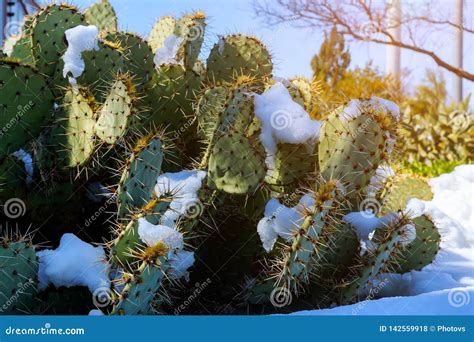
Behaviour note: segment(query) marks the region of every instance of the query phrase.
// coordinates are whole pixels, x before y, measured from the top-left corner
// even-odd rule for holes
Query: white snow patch
[[[184,242],[183,235],[176,230],[168,226],[162,225],[153,225],[142,217],[139,221],[138,233],[141,240],[149,246],[154,246],[160,241],[166,244],[171,249],[168,253],[168,258],[170,265],[170,270],[169,274],[172,279],[176,280],[184,277],[187,282],[189,279],[189,273],[187,270],[195,263],[194,252],[185,251],[183,250],[184,246]]]
[[[189,277],[187,269],[193,265],[195,260],[193,252],[184,251],[184,239],[182,234],[176,228],[176,222],[184,215],[188,214],[188,210],[192,211],[192,215],[197,214],[202,209],[202,205],[198,197],[198,192],[202,186],[202,182],[206,176],[208,172],[196,170],[186,170],[175,173],[165,173],[159,176],[155,188],[155,192],[158,197],[164,197],[171,196],[172,198],[169,208],[163,214],[160,219],[160,224],[154,225],[149,222],[144,218],[139,219],[138,233],[141,240],[149,246],[154,246],[160,241],[164,242],[170,249],[168,256],[171,269],[170,276],[173,280],[184,277],[187,281]]]
[[[353,226],[360,241],[360,255],[363,255],[367,252],[371,253],[379,246],[371,240],[376,229],[380,229],[387,226],[400,217],[399,213],[391,213],[378,219],[371,211],[363,211],[361,212],[352,212],[344,216],[343,220],[347,223]],[[403,246],[406,246],[416,238],[416,230],[414,226],[410,224],[408,224],[402,227],[402,232],[399,243]]]
[[[154,246],[161,241],[167,245],[171,250],[182,249],[184,245],[183,235],[179,232],[172,228],[168,226],[162,225],[154,225],[149,222],[144,218],[140,218],[138,221],[138,232],[140,239],[144,242],[149,246]]]
[[[65,31],[65,36],[68,42],[68,47],[63,57],[64,62],[63,73],[63,77],[67,77],[70,72],[73,76],[68,78],[71,84],[76,84],[76,78],[82,75],[85,68],[85,63],[81,56],[83,52],[93,50],[99,50],[98,41],[98,37],[99,31],[97,27],[93,25],[86,26],[82,25],[77,26]]]
[[[441,237],[440,250],[433,263],[425,267],[420,271],[413,271],[403,274],[386,273],[370,280],[371,287],[365,289],[365,294],[374,293],[374,288],[377,288],[377,297],[387,297],[404,296],[406,297],[386,298],[358,303],[353,305],[329,309],[309,311],[300,313],[312,315],[354,314],[354,308],[357,314],[420,315],[471,315],[474,310],[474,250],[474,202],[471,197],[474,192],[474,165],[463,165],[458,167],[452,172],[429,180],[434,196],[431,201],[410,200],[408,207],[419,212],[422,208],[419,202],[424,204],[423,213],[432,217],[439,230]],[[456,298],[465,300],[464,304],[450,305]],[[385,309],[380,312],[380,306]]]
[[[396,213],[392,213],[385,216],[381,218],[377,218],[373,212],[367,210],[367,211],[356,212],[352,212],[344,216],[343,219],[345,222],[351,224],[354,228],[359,238],[366,241],[369,240],[369,235],[378,229],[385,227],[400,216]]]
[[[272,199],[268,201],[265,208],[264,217],[258,222],[257,231],[263,244],[264,249],[268,252],[272,250],[278,236],[290,242],[293,237],[292,232],[298,229],[302,222],[305,210],[314,206],[314,200],[312,196],[307,194],[302,197],[297,205],[293,208],[289,208],[282,204],[276,199]]]
[[[189,272],[187,271],[190,267],[194,265],[195,260],[193,252],[185,251],[178,251],[170,256],[170,265],[171,269],[170,276],[173,279],[178,279],[183,278],[187,281],[189,281]]]
[[[154,62],[157,67],[163,64],[168,64],[177,63],[177,57],[178,51],[182,44],[183,38],[177,36],[171,33],[164,41],[164,45],[156,51],[154,58]]]
[[[399,242],[401,246],[406,246],[408,245],[415,240],[416,236],[416,227],[412,224],[408,224],[402,227],[403,231],[401,235],[401,239]]]
[[[2,51],[9,57],[11,57],[11,55],[13,52],[15,45],[22,36],[20,35],[13,35],[6,38],[3,44],[3,48]]]
[[[201,210],[202,205],[198,197],[198,192],[202,186],[202,182],[206,176],[208,172],[196,170],[186,170],[174,173],[165,173],[159,176],[155,188],[156,195],[159,197],[161,196],[172,195],[172,201],[169,206],[169,208],[162,216],[160,220],[161,224],[171,227],[175,226],[176,222],[181,216],[186,214],[188,210]]]
[[[362,104],[360,100],[351,100],[343,109],[340,115],[340,119],[347,122],[348,121],[352,120],[360,116],[362,111],[361,106]]]
[[[309,115],[300,104],[296,103],[292,98],[287,88],[281,82],[277,82],[271,88],[260,95],[254,94],[255,108],[255,113],[262,123],[262,131],[260,137],[261,141],[267,152],[267,164],[269,169],[273,169],[273,159],[276,152],[278,143],[300,144],[305,144],[312,153],[316,142],[319,137],[321,122],[311,119]]]
[[[425,206],[424,202],[416,198],[411,198],[413,199],[409,199],[404,210],[403,211],[406,215],[412,219],[416,218],[422,215],[424,215],[423,214],[425,210]]]
[[[55,250],[43,250],[36,253],[39,259],[39,268],[38,277],[40,290],[45,289],[50,283],[56,287],[87,286],[92,293],[98,289],[103,287],[110,288],[110,281],[108,277],[109,267],[103,247],[95,247],[81,240],[73,234],[67,233],[61,237],[60,244]]]
[[[222,36],[220,36],[218,42],[218,53],[221,55],[223,55],[225,46],[225,38]]]
[[[95,309],[92,310],[91,309],[88,315],[89,316],[104,316],[104,314],[101,310]]]
[[[331,309],[313,310],[296,312],[291,315],[308,315],[312,316],[325,315],[383,315],[390,316],[401,315],[405,316],[414,315],[462,315],[471,316],[474,311],[474,287],[468,287],[466,288],[460,288],[449,290],[436,291],[411,297],[400,297],[384,298],[376,300],[367,300],[351,305],[336,307]],[[471,298],[471,300],[467,300],[464,305],[452,305],[455,296],[459,296],[460,301],[464,298]]]
[[[393,169],[389,166],[384,166],[380,165],[377,169],[375,173],[371,178],[370,183],[367,187],[367,197],[374,198],[380,189],[381,190],[387,179],[387,178],[395,176],[395,173]]]
[[[13,156],[17,158],[24,163],[24,166],[26,174],[26,181],[27,185],[31,184],[31,183],[33,179],[33,169],[34,171],[32,156],[24,150],[20,149],[12,154]]]
[[[372,96],[368,103],[377,109],[385,112],[391,115],[397,121],[401,119],[401,115],[400,113],[399,106],[395,103],[391,101],[378,97],[374,96]]]
[[[340,115],[340,119],[347,122],[357,118],[366,110],[371,109],[371,108],[384,113],[391,115],[394,119],[398,121],[401,117],[398,105],[391,101],[377,97],[373,96],[367,101],[355,100],[351,100],[342,110]]]

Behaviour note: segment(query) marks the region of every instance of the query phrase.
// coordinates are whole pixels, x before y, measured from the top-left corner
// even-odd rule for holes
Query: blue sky
[[[287,25],[282,25],[270,28],[266,27],[262,18],[256,17],[253,10],[253,0],[110,0],[118,15],[120,29],[136,32],[146,36],[158,17],[165,15],[172,15],[177,16],[197,10],[203,10],[209,18],[206,36],[205,48],[209,49],[217,40],[217,35],[238,32],[252,34],[261,39],[269,48],[273,55],[277,76],[288,77],[300,75],[311,76],[310,60],[317,51],[324,38],[324,34],[320,32],[294,28]],[[349,45],[352,57],[352,66],[364,66],[370,59],[382,72],[385,68],[385,47],[380,45],[358,42],[354,42]],[[439,70],[435,63],[426,57],[402,49],[402,67],[410,74],[406,80],[406,86],[411,88],[424,77],[426,68]],[[452,41],[450,32],[439,32],[431,41],[430,46],[449,62],[452,54],[449,43]],[[474,73],[474,39],[468,40],[466,35],[464,51],[466,69]],[[85,8],[96,0],[75,0],[71,2],[81,8]],[[464,94],[474,92],[474,82],[464,81]],[[466,0],[465,15],[474,12],[474,0]],[[445,77],[449,87],[451,74],[446,72]],[[449,5],[450,0],[446,0],[443,4]],[[425,0],[415,0],[420,3]]]

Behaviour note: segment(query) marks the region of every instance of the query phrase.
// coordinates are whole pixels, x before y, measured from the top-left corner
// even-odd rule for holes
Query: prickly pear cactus
[[[437,255],[439,248],[441,237],[432,220],[427,215],[423,215],[412,220],[416,228],[416,239],[403,249],[397,257],[392,259],[391,266],[395,272],[400,273],[410,272],[412,270],[420,270],[424,267],[432,263]]]
[[[408,201],[412,198],[429,201],[433,198],[433,196],[430,185],[425,180],[417,176],[405,175],[398,175],[389,178],[385,183],[385,185],[380,195],[381,201],[383,203],[382,210],[382,214],[385,214],[389,211],[396,211],[404,209]]]
[[[146,315],[151,313],[151,303],[155,296],[158,292],[162,283],[166,276],[166,267],[162,267],[167,263],[163,260],[162,264],[158,265],[149,264],[145,262],[139,267],[137,271],[132,274],[127,273],[123,275],[123,282],[126,284],[123,289],[118,295],[116,300],[117,302],[114,306],[111,313],[113,315]]]
[[[7,236],[0,239],[0,268],[3,274],[0,281],[0,306],[2,314],[18,314],[32,312],[35,306],[35,302],[34,298],[37,292],[37,282],[38,264],[34,247],[31,242],[23,238],[12,239]]]
[[[153,196],[157,177],[160,173],[163,159],[162,145],[160,139],[154,138],[148,141],[145,139],[139,141],[132,154],[122,175],[119,185],[117,198],[119,206],[118,211],[118,216],[122,218],[130,214],[130,212],[137,211],[149,203]]]
[[[111,5],[108,0],[100,0],[88,8],[87,8],[84,14],[85,19],[88,24],[94,25],[98,27],[100,31],[117,31],[117,20],[115,11]]]
[[[396,126],[396,119],[391,112],[373,100],[361,101],[353,100],[348,105],[338,109],[330,115],[321,128],[319,148],[319,166],[321,177],[325,180],[336,179],[341,181],[347,188],[347,194],[354,205],[364,197],[366,188],[379,165],[389,159],[390,149],[394,142]]]
[[[84,23],[84,17],[75,7],[63,4],[59,5],[49,5],[35,15],[31,30],[32,48],[33,53],[37,66],[45,75],[52,76],[56,73],[62,73],[63,62],[61,58],[67,48],[64,36],[65,31],[76,26]]]
[[[33,138],[38,137],[42,129],[50,123],[52,119],[52,113],[53,97],[51,92],[47,85],[46,79],[30,67],[7,59],[0,62],[0,98],[2,115],[0,117],[1,134],[0,145],[0,160],[8,154],[15,152]]]
[[[252,77],[258,79],[271,77],[273,66],[270,55],[265,46],[259,40],[255,38],[238,34],[221,37],[218,43],[214,45],[207,60],[207,76],[210,81],[218,83],[231,82],[239,76],[243,75]]]
[[[221,36],[205,60],[201,60],[207,22],[205,14],[198,12],[178,18],[161,17],[147,38],[128,32],[118,32],[116,14],[108,0],[100,0],[83,13],[67,4],[45,6],[26,20],[11,56],[0,54],[0,199],[3,206],[12,195],[25,202],[25,216],[18,219],[19,227],[31,225],[54,245],[64,233],[83,233],[90,243],[106,243],[111,280],[110,301],[101,311],[115,315],[168,313],[194,291],[190,285],[212,278],[215,282],[201,297],[219,310],[224,306],[234,313],[275,312],[273,297],[284,290],[295,296],[289,310],[304,306],[327,307],[336,302],[349,303],[356,300],[373,279],[386,273],[419,270],[433,262],[440,247],[440,234],[428,215],[412,218],[405,208],[408,198],[431,199],[431,191],[424,180],[406,176],[389,177],[375,197],[383,203],[383,212],[372,220],[383,222],[386,213],[398,218],[373,230],[368,241],[357,228],[343,219],[353,211],[359,211],[378,167],[388,164],[401,118],[394,103],[375,97],[348,102],[315,126],[311,141],[294,138],[272,126],[271,132],[258,108],[257,97],[281,82],[291,108],[301,109],[301,117],[290,116],[298,124],[309,121],[318,96],[318,84],[300,77],[288,80],[273,79],[273,62],[266,46],[256,38],[240,34]],[[0,267],[8,277],[0,278],[0,307],[15,299],[4,313],[86,313],[95,300],[85,299],[86,288],[75,286],[66,290],[49,287],[36,296],[37,265],[34,246],[25,239],[1,239]],[[74,79],[64,76],[64,53],[75,45],[65,37],[72,27],[77,34],[88,24],[99,28],[98,49],[86,49],[77,57],[84,71]],[[161,192],[158,182],[165,177],[174,189]],[[18,160],[18,149],[33,162]],[[268,140],[273,141],[276,151],[269,153]],[[169,245],[168,236],[178,240],[176,246]],[[209,269],[219,269],[219,280]]]
[[[97,137],[107,144],[113,145],[126,134],[127,130],[132,126],[131,121],[133,120],[132,115],[132,91],[127,79],[122,79],[118,78],[112,85],[105,101],[101,109],[94,128]]]
[[[79,89],[71,88],[65,92],[63,102],[58,110],[56,114],[56,123],[49,135],[50,139],[48,145],[61,147],[55,149],[56,159],[57,164],[72,168],[82,166],[88,162],[92,157],[95,147],[94,135],[96,122],[94,116],[93,103],[91,103],[87,93]]]

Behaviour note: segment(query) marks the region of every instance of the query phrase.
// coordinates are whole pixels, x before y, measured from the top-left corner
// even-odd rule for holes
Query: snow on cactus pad
[[[61,238],[59,247],[54,250],[43,250],[36,253],[39,259],[39,270],[38,274],[39,284],[39,289],[43,291],[50,283],[57,287],[87,286],[92,293],[101,288],[110,288],[110,281],[108,277],[109,267],[103,247],[95,247],[81,240],[73,234],[67,232]]]
[[[398,315],[470,315],[474,310],[474,273],[472,269],[474,262],[474,203],[472,199],[472,190],[474,186],[474,165],[463,165],[458,167],[452,172],[429,180],[434,197],[431,201],[423,201],[424,207],[417,203],[409,202],[409,209],[419,215],[422,209],[424,214],[432,218],[439,230],[441,237],[441,248],[434,261],[419,271],[413,271],[402,274],[386,273],[370,280],[372,287],[364,289],[366,294],[371,293],[371,297],[382,298],[329,309],[306,311],[294,313],[305,315],[351,315],[355,314],[366,315],[375,314]]]
[[[268,156],[267,161],[271,170],[273,163],[273,157],[277,150],[277,143],[301,144],[305,144],[310,151],[312,151],[318,138],[321,125],[319,121],[311,119],[309,115],[300,104],[294,102],[287,88],[281,82],[277,82],[268,90],[260,95],[255,94],[255,114],[260,119],[262,126],[262,131],[260,138]]]
[[[65,36],[68,43],[68,47],[63,57],[64,62],[63,73],[63,78],[70,74],[73,76],[69,78],[71,84],[75,84],[75,79],[81,75],[85,68],[85,63],[81,56],[82,52],[92,50],[99,50],[98,41],[98,37],[99,31],[97,27],[93,25],[87,26],[79,25],[65,31]]]

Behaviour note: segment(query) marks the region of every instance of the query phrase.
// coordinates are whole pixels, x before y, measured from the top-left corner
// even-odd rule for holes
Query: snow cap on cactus
[[[344,108],[340,115],[341,120],[349,121],[354,119],[360,116],[364,111],[364,107],[371,107],[376,110],[390,115],[397,121],[401,119],[399,107],[394,102],[384,99],[378,97],[372,96],[369,101],[365,102],[358,100],[351,100]]]
[[[77,77],[81,76],[85,68],[85,63],[81,56],[82,52],[92,50],[99,50],[98,41],[98,35],[99,31],[97,27],[93,25],[87,26],[79,25],[65,31],[65,36],[68,42],[68,47],[63,57],[64,62],[63,77],[65,77],[70,73],[72,74],[72,78],[70,78],[70,82],[74,84]]]
[[[163,46],[156,51],[154,59],[155,66],[159,66],[162,64],[172,64],[177,63],[177,57],[178,51],[184,39],[173,34],[170,34],[165,40]]]
[[[319,121],[311,119],[309,115],[300,104],[294,102],[287,88],[281,82],[277,82],[269,89],[260,95],[255,94],[255,113],[262,123],[262,131],[260,137],[270,159],[277,151],[277,147],[278,143],[300,144],[307,144],[308,150],[313,151],[316,140],[319,138],[319,133],[321,125]]]
[[[165,196],[173,196],[168,210],[161,216],[161,224],[170,227],[174,227],[178,219],[189,212],[191,216],[200,212],[195,213],[190,211],[200,211],[202,209],[198,196],[198,192],[207,173],[205,171],[195,170],[185,170],[174,173],[165,173],[159,176],[155,188],[155,192],[158,197]]]
[[[110,281],[108,276],[109,268],[104,250],[101,246],[95,247],[83,241],[71,233],[65,233],[60,240],[60,245],[54,250],[44,250],[36,253],[39,259],[39,268],[38,277],[40,290],[45,289],[50,283],[57,287],[87,286],[92,293],[101,288],[106,288],[110,287]]]
[[[304,217],[305,209],[310,208],[314,205],[314,200],[312,196],[307,194],[302,197],[297,205],[293,208],[289,208],[280,203],[278,199],[272,199],[268,201],[265,208],[264,217],[259,222],[257,228],[260,238],[263,244],[264,249],[268,252],[272,250],[278,236],[289,241],[292,239],[292,232],[298,229],[301,224]]]
[[[396,213],[392,213],[385,216],[381,218],[377,218],[373,212],[369,211],[363,211],[359,212],[353,212],[346,214],[343,218],[343,220],[353,226],[359,238],[363,240],[368,240],[371,233],[378,229],[385,227],[392,222],[398,219],[399,215]]]
[[[178,249],[182,249],[184,246],[183,235],[171,227],[163,225],[154,225],[149,222],[144,218],[140,218],[138,221],[138,234],[141,240],[149,246],[153,246],[160,242],[160,241],[166,244],[171,250]]]
[[[189,272],[187,271],[190,267],[194,265],[195,260],[194,253],[189,251],[177,251],[171,255],[170,260],[170,277],[175,280],[177,279],[184,278],[187,282],[189,279]]]

